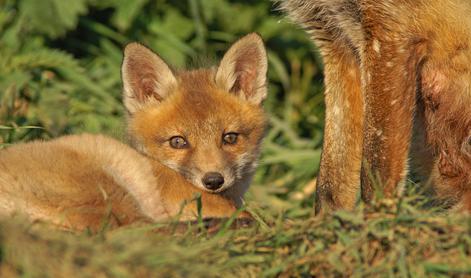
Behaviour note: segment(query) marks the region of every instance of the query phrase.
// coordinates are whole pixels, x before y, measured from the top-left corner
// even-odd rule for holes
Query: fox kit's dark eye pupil
[[[170,139],[170,145],[172,148],[179,149],[187,148],[188,147],[188,143],[183,137],[179,136],[175,136],[171,138]]]
[[[233,144],[237,143],[238,135],[237,133],[231,132],[223,135],[223,143],[226,144]]]

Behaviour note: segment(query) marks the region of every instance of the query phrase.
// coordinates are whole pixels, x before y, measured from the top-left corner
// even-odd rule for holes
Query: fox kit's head
[[[129,114],[128,130],[133,143],[137,149],[180,173],[195,186],[210,192],[234,191],[241,195],[246,189],[254,170],[266,122],[261,103],[266,97],[266,83],[267,61],[265,49],[261,38],[255,34],[249,34],[232,45],[216,68],[175,72],[157,55],[147,48],[137,43],[129,44],[125,49],[122,70],[124,90],[124,102]]]

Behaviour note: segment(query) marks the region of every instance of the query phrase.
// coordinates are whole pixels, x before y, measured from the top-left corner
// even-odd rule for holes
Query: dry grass
[[[420,195],[408,194],[399,200],[382,200],[367,206],[361,205],[353,212],[340,211],[330,216],[313,217],[309,208],[296,208],[278,214],[264,208],[249,207],[251,211],[259,212],[260,220],[249,227],[234,229],[207,230],[196,224],[177,227],[172,223],[120,228],[112,231],[105,230],[97,234],[84,233],[76,234],[57,230],[44,224],[27,224],[19,219],[1,221],[1,249],[3,274],[33,277],[213,277],[297,277],[301,276],[334,277],[458,277],[471,275],[471,216],[446,213],[423,208],[424,201]]]

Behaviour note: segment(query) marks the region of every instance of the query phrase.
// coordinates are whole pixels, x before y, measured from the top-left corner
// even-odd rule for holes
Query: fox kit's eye
[[[183,137],[179,136],[172,136],[169,141],[172,148],[179,149],[183,149],[188,147],[188,143]]]
[[[223,143],[226,144],[231,144],[229,145],[235,144],[237,143],[238,135],[237,133],[231,132],[229,133],[227,133],[223,134]]]

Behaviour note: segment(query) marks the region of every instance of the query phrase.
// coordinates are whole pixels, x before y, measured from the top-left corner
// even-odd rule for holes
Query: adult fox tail
[[[347,45],[357,52],[357,49],[364,40],[363,30],[361,24],[361,11],[358,2],[354,0],[287,0],[279,2],[280,8],[286,12],[291,20],[303,27],[320,49],[321,53],[326,55],[331,51],[332,43],[339,43]]]

